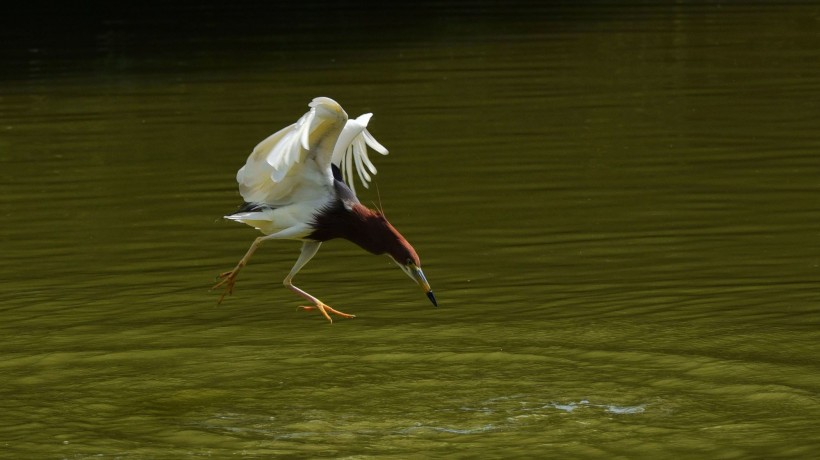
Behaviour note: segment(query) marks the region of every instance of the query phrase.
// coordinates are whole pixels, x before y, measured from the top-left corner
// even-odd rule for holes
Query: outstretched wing
[[[273,134],[258,144],[248,158],[245,165],[239,169],[236,176],[240,192],[245,201],[251,203],[262,203],[277,206],[293,203],[297,199],[293,193],[307,185],[314,185],[320,188],[324,177],[329,176],[325,171],[329,166],[333,148],[348,119],[347,114],[338,103],[327,97],[318,97],[309,104],[310,110],[295,123]],[[305,161],[312,155],[318,161],[314,162]]]
[[[367,169],[373,174],[377,171],[368,158],[366,148],[367,144],[384,155],[388,151],[365,130],[371,114],[366,114],[349,121],[347,114],[337,102],[327,97],[317,97],[309,104],[310,110],[295,123],[271,135],[256,146],[244,165],[236,174],[240,192],[245,201],[251,203],[263,203],[273,206],[282,206],[301,200],[310,200],[325,192],[325,187],[332,187],[330,167],[331,162],[347,173],[348,183],[353,189],[351,165],[355,162],[358,173],[365,187],[370,179]]]
[[[367,146],[384,156],[390,152],[376,140],[366,129],[373,113],[366,113],[352,120],[348,120],[338,138],[331,160],[342,172],[345,181],[355,194],[355,188],[353,174],[353,164],[363,186],[368,189],[371,179],[371,174],[375,175],[377,171],[375,167],[368,157]]]

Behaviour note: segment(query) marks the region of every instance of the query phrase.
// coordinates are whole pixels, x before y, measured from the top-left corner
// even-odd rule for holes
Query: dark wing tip
[[[331,164],[331,168],[334,179],[341,182],[344,182],[342,174],[340,169],[337,165],[333,164]]]
[[[355,204],[359,203],[359,201],[355,194],[348,186],[343,179],[342,174],[338,166],[334,164],[330,164],[334,179],[334,186],[338,198],[344,203],[346,208],[350,209]]]
[[[231,215],[249,212],[255,212],[267,210],[272,208],[272,207],[263,203],[253,203],[245,202],[235,211]]]

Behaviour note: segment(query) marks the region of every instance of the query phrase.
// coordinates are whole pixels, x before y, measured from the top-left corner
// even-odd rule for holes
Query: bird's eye
[[[413,264],[413,263],[412,259],[408,258],[406,261],[407,266],[408,265]]]

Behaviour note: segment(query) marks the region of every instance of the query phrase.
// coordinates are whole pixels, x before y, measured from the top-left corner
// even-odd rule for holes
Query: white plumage
[[[367,187],[376,169],[368,157],[367,145],[384,156],[389,152],[366,129],[372,114],[364,114],[355,119],[348,119],[348,115],[335,100],[325,97],[317,97],[309,104],[310,110],[295,123],[273,134],[258,144],[236,176],[241,196],[247,203],[268,205],[264,210],[233,214],[224,217],[253,226],[268,235],[281,234],[281,238],[299,239],[310,233],[310,229],[305,225],[318,210],[334,198],[331,163],[339,167],[347,183],[355,193],[353,177],[354,166],[362,184]]]
[[[225,288],[220,300],[232,293],[236,278],[261,243],[273,239],[291,239],[302,240],[301,254],[283,281],[284,285],[314,305],[301,307],[307,310],[317,309],[331,322],[329,313],[349,319],[355,316],[334,309],[293,284],[292,279],[316,253],[323,242],[335,238],[346,238],[374,254],[387,254],[423,289],[433,304],[437,305],[434,295],[421,269],[418,255],[406,240],[382,215],[361,205],[355,197],[354,170],[366,188],[376,170],[368,156],[368,146],[383,155],[389,153],[366,129],[372,115],[368,113],[351,120],[339,104],[328,97],[318,97],[309,104],[310,110],[295,123],[271,135],[256,146],[236,176],[240,192],[246,203],[238,212],[224,217],[256,227],[265,235],[255,239],[246,253],[233,269],[219,275],[220,280],[213,288]],[[346,185],[337,181],[331,165],[336,165]]]

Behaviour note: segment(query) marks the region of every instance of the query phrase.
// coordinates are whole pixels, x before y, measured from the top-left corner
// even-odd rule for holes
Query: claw
[[[221,279],[210,289],[213,290],[221,287],[225,288],[222,294],[218,300],[217,304],[220,305],[224,299],[228,295],[232,295],[233,290],[238,272],[237,270],[234,270],[222,273],[216,278]]]
[[[334,322],[328,313],[331,313],[344,318],[355,318],[355,315],[349,314],[336,310],[329,306],[319,301],[315,306],[301,306],[297,307],[306,311],[319,310],[330,323]]]

